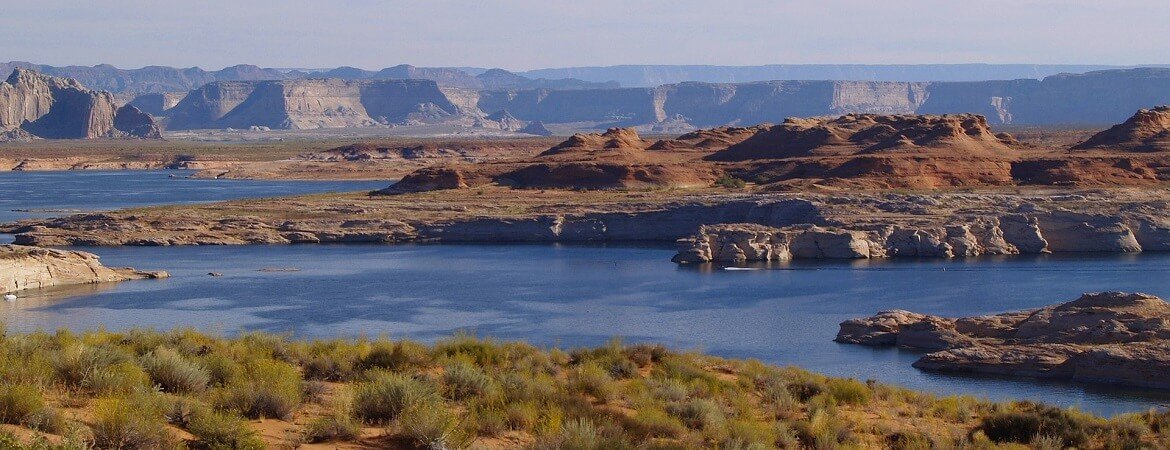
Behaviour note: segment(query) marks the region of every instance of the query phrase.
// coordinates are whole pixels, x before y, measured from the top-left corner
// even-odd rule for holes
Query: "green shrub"
[[[1030,443],[1041,431],[1041,421],[1039,417],[1033,414],[1018,412],[1005,412],[1003,413],[996,413],[983,419],[981,429],[988,438],[997,443],[1011,442],[1016,443]]]
[[[248,418],[272,418],[287,419],[302,401],[302,380],[298,371],[293,367],[285,363],[269,359],[258,359],[245,363],[241,372],[229,385],[224,387],[219,402],[221,406],[234,410]]]
[[[678,419],[657,408],[645,407],[639,409],[627,422],[627,426],[634,435],[646,438],[677,438],[687,433],[687,427]]]
[[[1009,443],[1031,444],[1038,436],[1059,439],[1066,445],[1076,447],[1084,446],[1090,439],[1090,431],[1100,427],[1081,414],[1063,409],[1026,402],[1022,402],[1015,405],[1018,410],[1014,411],[994,413],[984,418],[980,428],[987,437],[997,443]]]
[[[738,189],[746,187],[746,182],[743,180],[735,177],[728,174],[725,174],[715,181],[715,185],[719,187],[729,188],[734,189]]]
[[[617,389],[613,379],[610,376],[608,372],[593,364],[586,364],[575,369],[569,376],[569,382],[572,389],[592,396],[601,401],[607,401],[615,395]]]
[[[163,391],[173,393],[195,393],[204,391],[210,382],[210,375],[204,368],[188,360],[174,350],[166,347],[161,347],[141,358],[141,365],[152,381],[161,387]]]
[[[476,365],[482,367],[498,365],[505,360],[505,356],[499,345],[490,340],[481,340],[470,334],[460,333],[451,338],[438,341],[435,345],[434,350],[436,354],[451,357],[462,355],[469,358]]]
[[[709,429],[716,429],[722,427],[726,419],[721,407],[713,401],[708,399],[693,399],[680,403],[675,403],[668,407],[669,412],[684,421],[689,428],[700,430]]]
[[[397,372],[402,372],[416,368],[424,367],[432,362],[427,347],[417,343],[405,341],[397,342],[375,341],[370,351],[361,361],[361,366],[365,369],[380,369]]]
[[[460,427],[460,421],[438,398],[433,398],[413,405],[402,411],[397,420],[399,425],[407,436],[419,447],[436,449],[441,448],[453,449],[464,448],[470,444],[474,437]]]
[[[896,432],[887,436],[885,442],[886,448],[893,450],[932,450],[934,446],[930,438],[921,432]]]
[[[209,450],[248,450],[265,448],[264,443],[249,426],[246,422],[239,417],[234,415],[205,408],[198,408],[193,411],[187,429],[198,438],[201,444]]]
[[[533,403],[514,403],[506,405],[505,413],[508,427],[515,430],[531,430],[535,428],[541,415],[541,411],[537,405]]]
[[[374,377],[371,381],[359,384],[354,390],[353,399],[354,414],[360,419],[368,423],[382,424],[395,419],[405,410],[417,404],[425,402],[437,395],[431,387],[422,382],[401,374],[381,373]]]
[[[139,366],[129,361],[123,361],[109,366],[94,370],[84,381],[82,387],[89,392],[99,396],[124,395],[134,391],[150,387],[150,376]]]
[[[488,436],[497,436],[502,434],[510,428],[509,423],[509,419],[505,411],[499,407],[491,404],[481,403],[474,403],[469,410],[470,412],[467,418],[468,422],[468,428],[476,430],[479,435]]]
[[[828,391],[833,398],[840,404],[860,405],[868,403],[872,396],[872,391],[866,384],[853,379],[830,379],[827,383]]]
[[[150,397],[146,394],[137,394],[129,397],[100,399],[95,403],[94,420],[92,427],[94,447],[101,449],[135,450],[139,449],[148,450],[177,447],[176,439],[167,431],[158,400]]]
[[[117,349],[104,346],[90,346],[82,344],[72,344],[53,354],[51,363],[58,381],[70,388],[84,389],[89,377],[96,372],[119,363],[127,362],[132,358],[127,352]]]
[[[316,443],[340,441],[353,441],[360,437],[362,429],[361,424],[345,411],[334,411],[324,416],[318,417],[307,424],[305,432],[306,441],[310,443]]]
[[[479,369],[465,363],[457,362],[446,366],[443,378],[448,398],[459,400],[480,396],[487,396],[493,393],[495,388],[491,377]]]
[[[0,387],[0,423],[18,425],[27,424],[30,418],[45,409],[45,404],[39,389],[35,387],[24,385],[6,385]]]
[[[226,354],[218,353],[214,353],[203,356],[200,360],[200,364],[207,372],[209,376],[209,385],[216,386],[222,386],[226,385],[239,376],[243,369],[242,365]]]

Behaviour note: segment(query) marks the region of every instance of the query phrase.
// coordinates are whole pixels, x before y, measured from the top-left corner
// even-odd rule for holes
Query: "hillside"
[[[107,92],[90,90],[75,80],[48,76],[27,69],[16,69],[0,86],[0,140],[26,140],[34,138],[73,139],[88,139],[104,137],[159,137],[159,131],[152,118],[131,107],[118,108],[112,95]]]

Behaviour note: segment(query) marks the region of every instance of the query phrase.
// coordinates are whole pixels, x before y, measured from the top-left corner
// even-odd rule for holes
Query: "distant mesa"
[[[771,128],[772,124],[761,124],[756,126],[746,127],[736,127],[728,126],[709,129],[702,129],[683,134],[673,139],[659,140],[647,149],[651,150],[687,150],[691,149],[708,150],[720,150],[739,143],[754,136],[760,132]]]
[[[452,189],[462,189],[468,187],[467,175],[462,169],[455,167],[426,167],[418,170],[404,177],[393,185],[385,189],[378,191],[378,193],[388,195]]]
[[[48,76],[27,69],[17,68],[0,87],[0,136],[21,140],[35,138],[58,139],[87,139],[111,137],[159,138],[159,129],[150,116],[142,113],[135,108],[117,108],[113,96],[107,92],[89,90],[75,80]]]
[[[1091,137],[1082,143],[1073,147],[1074,150],[1105,149],[1138,152],[1155,152],[1170,151],[1170,106],[1160,106],[1153,109],[1142,109],[1123,123],[1114,126]]]
[[[1007,144],[1011,136],[997,136],[990,129],[984,116],[968,114],[935,116],[929,115],[891,115],[849,114],[833,119],[810,119],[790,118],[783,123],[759,132],[748,138],[708,157],[711,161],[737,161],[817,156],[837,156],[898,153],[929,154],[941,152],[949,156],[1003,157],[1012,155],[1012,151]]]
[[[504,131],[511,131],[515,132],[525,127],[526,123],[518,119],[512,115],[505,109],[496,112],[485,117],[486,120],[493,124],[494,127]]]
[[[611,128],[603,133],[581,133],[575,134],[565,141],[541,153],[537,157],[549,157],[561,155],[587,155],[593,157],[618,155],[629,156],[633,153],[640,153],[650,144],[641,138],[635,129],[629,128]]]
[[[547,128],[542,121],[533,121],[519,130],[515,130],[519,133],[538,136],[552,136],[554,133]]]

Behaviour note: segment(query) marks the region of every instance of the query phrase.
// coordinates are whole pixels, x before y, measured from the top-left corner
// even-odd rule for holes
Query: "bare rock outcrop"
[[[1094,135],[1085,141],[1073,147],[1074,150],[1106,149],[1140,152],[1155,152],[1170,151],[1170,106],[1161,106],[1151,109],[1143,109],[1124,122]]]
[[[110,268],[101,264],[98,257],[90,253],[14,245],[0,245],[0,293],[11,293],[25,290],[67,285],[109,282],[148,278],[164,278],[168,276],[165,272],[144,272],[126,268]]]
[[[1170,380],[1164,376],[1170,369],[1170,304],[1155,296],[1138,293],[1104,292],[1086,294],[1074,301],[1030,311],[1007,313],[998,315],[951,319],[899,311],[888,311],[865,319],[852,319],[842,323],[836,342],[876,346],[894,345],[931,351],[913,365],[924,370],[951,372],[969,372],[1047,378],[1170,389]]]
[[[47,76],[30,70],[17,68],[0,87],[0,133],[7,138],[21,140],[34,137],[54,139],[85,139],[126,136],[156,138],[159,130],[153,119],[131,107],[118,109],[115,105],[113,96],[107,92],[89,90],[74,80]]]
[[[427,167],[411,173],[388,188],[378,191],[379,194],[389,195],[450,189],[460,189],[468,187],[466,173],[456,167]]]

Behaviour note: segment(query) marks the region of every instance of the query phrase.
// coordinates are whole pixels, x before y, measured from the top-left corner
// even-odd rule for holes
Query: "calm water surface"
[[[463,330],[504,339],[522,339],[546,346],[596,345],[616,336],[631,342],[658,342],[682,349],[697,349],[724,356],[758,358],[772,363],[797,365],[826,374],[879,380],[945,394],[960,393],[995,399],[1033,399],[1107,414],[1139,410],[1170,403],[1170,393],[1017,379],[929,374],[910,367],[920,354],[911,351],[842,345],[832,342],[840,321],[894,308],[954,317],[1036,307],[1076,298],[1081,292],[1107,290],[1143,291],[1170,298],[1170,255],[988,258],[965,260],[917,260],[799,263],[777,270],[732,271],[683,268],[669,262],[673,250],[659,247],[592,247],[545,245],[438,245],[430,246],[291,246],[94,248],[108,265],[168,270],[174,278],[30,293],[14,304],[0,304],[0,317],[12,330],[154,327],[192,327],[228,335],[243,330],[287,332],[304,337],[392,336],[431,340]],[[163,176],[144,183],[150,189],[176,181]],[[232,195],[249,196],[253,192],[232,181]],[[185,180],[193,186],[218,185],[218,181]],[[262,187],[264,195],[289,193]],[[40,204],[57,207],[48,194]],[[180,201],[212,200],[191,195]]]
[[[154,170],[148,171],[78,171],[0,172],[0,223],[33,217],[54,217],[80,212],[165,204],[205,202],[245,198],[266,197],[324,192],[373,190],[383,188],[392,183],[385,181],[308,181],[286,180],[215,180],[186,178],[194,171]]]

